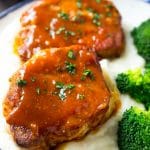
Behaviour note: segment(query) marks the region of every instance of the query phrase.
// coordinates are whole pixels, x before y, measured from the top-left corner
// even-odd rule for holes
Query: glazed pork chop
[[[104,80],[101,69],[97,60],[95,53],[89,51],[85,48],[82,48],[78,46],[73,46],[66,48],[53,48],[40,51],[29,60],[14,74],[10,80],[11,84],[3,105],[4,115],[8,124],[10,125],[10,129],[16,142],[21,146],[31,148],[31,147],[43,149],[47,149],[63,142],[81,138],[88,132],[108,119],[112,113],[116,108],[116,103],[111,100],[111,94]]]
[[[23,13],[20,20],[21,24],[21,29],[18,34],[15,41],[15,49],[23,61],[25,61],[32,57],[33,54],[42,49],[63,47],[75,45],[84,45],[88,48],[96,52],[100,58],[107,58],[119,56],[123,52],[124,48],[124,34],[121,25],[121,18],[119,12],[111,2],[107,0],[95,1],[97,0],[42,0],[35,3],[30,9]]]

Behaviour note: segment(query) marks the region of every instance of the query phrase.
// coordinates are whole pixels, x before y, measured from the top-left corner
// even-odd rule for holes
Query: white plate
[[[140,0],[113,0],[116,6],[119,10],[122,16],[122,22],[123,26],[126,36],[126,50],[122,57],[114,60],[104,60],[101,62],[102,68],[108,71],[113,81],[116,76],[119,73],[126,70],[144,66],[144,60],[139,56],[138,56],[131,37],[130,32],[134,27],[139,25],[143,21],[150,18],[150,5]],[[15,35],[19,29],[19,19],[22,12],[28,8],[32,4],[30,4],[16,10],[12,12],[0,20],[0,104],[1,104],[7,91],[9,86],[8,81],[9,77],[16,71],[19,66],[19,62],[18,57],[15,56],[12,51],[13,49],[13,40]],[[98,132],[90,134],[83,140],[79,142],[70,142],[62,149],[69,150],[118,150],[117,143],[117,134],[116,136],[117,128],[117,123],[120,118],[123,111],[133,105],[137,105],[143,108],[143,106],[138,104],[132,100],[129,96],[125,95],[121,95],[121,97],[123,104],[119,113],[108,121],[103,126]],[[18,150],[22,149],[16,145],[11,136],[7,133],[6,124],[4,118],[2,114],[2,104],[0,106],[0,148],[3,150]]]

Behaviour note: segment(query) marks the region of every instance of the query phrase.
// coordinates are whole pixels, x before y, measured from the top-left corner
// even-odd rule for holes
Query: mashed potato
[[[130,32],[134,26],[136,26],[149,17],[150,6],[141,1],[133,0],[113,0],[122,15],[123,21],[123,26],[125,31],[126,37],[126,50],[122,57],[114,60],[103,60],[101,63],[103,70],[107,71],[110,77],[113,81],[118,73],[130,69],[138,67],[144,67],[144,61],[141,57],[137,55],[136,50],[133,44],[132,40],[130,36]],[[0,27],[1,31],[0,38],[0,93],[0,102],[1,104],[8,89],[9,85],[8,80],[11,75],[15,72],[20,65],[18,57],[13,53],[13,41],[15,35],[19,29],[19,20],[21,13],[31,5],[30,3],[29,5],[25,6],[17,11],[13,12],[0,21]],[[72,142],[67,143],[60,147],[60,149],[69,150],[101,150],[99,149],[106,150],[118,150],[117,143],[117,134],[116,136],[118,122],[120,119],[123,111],[133,105],[138,105],[139,107],[143,107],[142,105],[138,104],[132,100],[129,96],[125,95],[121,95],[122,106],[119,112],[105,123],[102,127],[93,132],[86,136],[83,140]],[[7,126],[4,118],[2,114],[2,104],[0,107],[0,149],[5,150],[22,150],[14,143],[12,136],[8,132]]]

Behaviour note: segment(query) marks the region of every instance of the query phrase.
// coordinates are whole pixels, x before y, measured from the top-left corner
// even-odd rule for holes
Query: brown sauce
[[[18,53],[22,60],[26,61],[34,54],[38,51],[42,49],[54,47],[62,47],[74,45],[78,44],[81,45],[86,45],[87,47],[92,49],[100,54],[102,53],[102,56],[117,55],[121,52],[117,52],[117,47],[115,50],[115,46],[120,48],[120,42],[122,45],[122,39],[121,35],[122,31],[120,25],[120,16],[118,12],[111,2],[104,0],[99,1],[101,2],[96,2],[96,0],[44,0],[34,4],[30,9],[23,14],[20,20],[21,22],[21,30],[16,38],[15,45],[15,49]],[[107,48],[112,50],[111,52],[107,51],[106,52]],[[116,54],[111,54],[114,49]],[[104,53],[102,52],[104,49]]]
[[[101,111],[101,115],[104,117],[108,107],[110,94],[105,84],[98,62],[97,62],[95,54],[86,50],[81,50],[76,47],[72,51],[75,57],[75,58],[70,59],[68,55],[70,51],[70,48],[62,49],[54,49],[42,51],[38,56],[35,56],[26,63],[23,66],[18,72],[19,74],[14,81],[15,86],[14,90],[18,89],[16,84],[19,79],[26,82],[25,85],[21,82],[18,86],[19,91],[21,96],[17,101],[17,106],[12,109],[11,113],[7,117],[7,121],[9,124],[13,124],[30,128],[35,128],[40,131],[47,130],[56,131],[60,129],[59,127],[69,128],[70,127],[76,127],[85,123],[90,118],[98,112]],[[75,65],[76,69],[74,73],[70,72],[66,67],[66,62],[70,62],[70,63]],[[15,101],[14,98],[16,94],[16,91],[10,91],[7,98],[11,100]],[[64,88],[65,87],[61,87],[62,82],[66,86],[71,86],[63,92]]]

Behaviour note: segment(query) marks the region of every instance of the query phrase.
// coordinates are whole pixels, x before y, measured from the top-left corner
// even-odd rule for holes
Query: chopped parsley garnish
[[[80,100],[81,100],[85,99],[85,95],[83,94],[77,94],[77,99]]]
[[[56,88],[58,89],[62,89],[64,87],[64,83],[60,82],[56,82]]]
[[[77,34],[75,32],[71,31],[65,30],[65,32],[64,32],[66,37],[71,36],[75,36]]]
[[[93,19],[98,20],[100,19],[100,15],[99,14],[95,12],[93,15]]]
[[[76,4],[78,8],[82,8],[82,0],[77,0]]]
[[[68,55],[67,54],[68,58],[72,59],[75,59],[76,58],[73,50],[69,50]]]
[[[58,94],[58,95],[61,100],[65,100],[67,97],[66,91],[71,90],[75,88],[75,85],[71,84],[69,84],[65,85],[64,83],[60,82],[56,82],[56,88],[60,90]]]
[[[56,32],[57,36],[58,35],[62,33],[64,33],[65,37],[71,36],[75,36],[77,34],[75,32],[67,30],[66,29],[65,27],[60,27]]]
[[[40,95],[41,94],[41,90],[38,86],[36,89],[37,96],[38,95]]]
[[[28,81],[20,79],[17,81],[17,85],[20,87],[26,86],[27,82]]]
[[[96,26],[100,26],[101,25],[100,20],[100,14],[99,14],[95,12],[93,14],[93,22]]]
[[[66,67],[66,69],[68,72],[68,73],[72,74],[72,75],[76,73],[76,65],[71,63],[71,62],[66,61],[65,63]]]
[[[67,84],[69,85],[66,85],[66,89],[70,90],[75,88],[75,85],[71,84]]]
[[[66,30],[66,28],[64,27],[60,27],[56,32],[57,35],[60,34]]]
[[[114,6],[110,4],[105,6],[107,11],[110,11],[113,7]]]
[[[100,3],[102,1],[100,0],[94,0],[97,2],[95,3]]]
[[[87,8],[87,11],[93,14],[93,16],[92,20],[93,24],[97,25],[95,26],[100,26],[101,25],[100,20],[101,17],[100,14],[93,9],[91,8]]]
[[[87,77],[88,77],[92,80],[96,79],[95,78],[93,72],[89,69],[87,69],[83,71],[83,76],[82,74],[81,80],[85,80],[86,78]]]
[[[93,72],[89,69],[85,70],[84,69],[83,75],[86,76],[90,77],[93,76]]]
[[[64,20],[69,20],[69,15],[67,13],[63,12],[59,12],[58,15],[58,17],[63,19]]]
[[[106,6],[108,7],[106,8],[112,9],[113,7],[111,4]]]

